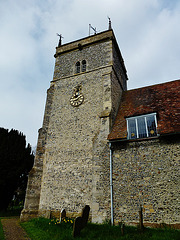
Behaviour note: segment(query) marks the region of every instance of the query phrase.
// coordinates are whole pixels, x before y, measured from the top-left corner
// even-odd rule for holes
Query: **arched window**
[[[80,73],[80,63],[79,60],[76,64],[76,73]]]
[[[82,63],[82,72],[85,72],[86,70],[86,60],[83,60]]]

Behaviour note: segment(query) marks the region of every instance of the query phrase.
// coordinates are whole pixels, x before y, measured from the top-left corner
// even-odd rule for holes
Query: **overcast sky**
[[[57,32],[63,35],[63,43],[67,43],[88,36],[89,32],[89,24],[96,28],[98,32],[107,30],[108,26],[108,22],[107,15],[111,18],[113,29],[125,62],[129,79],[128,84],[128,89],[136,88],[179,79],[180,73],[180,0],[43,0],[0,0],[0,127],[11,129],[17,129],[25,134],[29,143],[34,147],[37,143],[38,130],[42,125],[46,96],[46,91],[49,87],[52,80],[55,60],[54,55],[58,41]]]

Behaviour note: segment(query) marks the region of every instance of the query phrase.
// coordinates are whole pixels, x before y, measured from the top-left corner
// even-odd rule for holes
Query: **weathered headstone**
[[[139,213],[139,227],[140,231],[143,231],[144,229],[143,223],[143,219],[142,206],[140,206]]]
[[[124,235],[124,230],[125,226],[123,222],[121,225],[121,233],[123,237]]]
[[[51,211],[50,210],[46,210],[48,211],[45,211],[45,213],[44,217],[48,219],[50,219],[51,215]]]
[[[82,222],[83,228],[86,226],[88,221],[90,209],[89,205],[87,205],[83,208],[82,213],[82,217],[81,215],[82,219]]]
[[[60,214],[60,222],[64,221],[62,220],[66,218],[66,210],[64,209],[63,208]]]
[[[74,222],[73,229],[73,237],[81,236],[80,235],[80,231],[81,231],[83,227],[81,226],[83,225],[82,222],[82,217],[77,217]]]
[[[125,224],[122,222],[120,222],[118,223],[121,230],[121,234],[123,237],[124,234]]]
[[[73,228],[73,237],[75,237],[79,236],[81,231],[87,224],[89,216],[90,208],[87,204],[83,209],[82,212],[81,217],[77,217],[75,220]]]

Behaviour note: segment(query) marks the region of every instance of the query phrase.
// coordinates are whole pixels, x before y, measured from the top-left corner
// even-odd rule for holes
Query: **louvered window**
[[[82,72],[85,72],[86,70],[86,60],[83,60],[82,63]]]
[[[80,63],[79,60],[76,64],[76,73],[80,73]]]

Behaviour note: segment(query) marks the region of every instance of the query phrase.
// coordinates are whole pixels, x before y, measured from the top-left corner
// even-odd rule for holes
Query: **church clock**
[[[82,93],[81,92],[81,86],[79,85],[75,87],[74,90],[73,96],[70,98],[70,104],[75,107],[76,107],[82,104],[84,100],[84,97]]]

